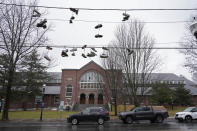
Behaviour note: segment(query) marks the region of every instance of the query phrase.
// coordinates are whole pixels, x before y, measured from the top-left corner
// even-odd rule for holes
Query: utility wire
[[[95,23],[99,23],[97,22],[104,23],[116,23],[114,24],[118,23],[116,24],[121,23],[131,23],[129,22],[125,22],[111,21],[102,21],[96,20],[98,21],[94,20],[73,20],[76,22],[80,22]],[[170,23],[174,23],[174,24],[178,23],[182,23],[193,22],[191,21],[143,21],[138,23],[151,23],[149,24],[153,23],[151,24],[157,23],[155,24],[159,23],[157,24],[161,23],[165,23],[163,24],[167,23],[166,24]],[[68,21],[68,22],[71,20],[63,19],[50,19],[50,18],[47,20],[58,21],[64,21],[62,22]]]
[[[142,9],[137,8],[129,9],[113,8],[77,8],[75,9],[84,10],[91,10],[95,11],[93,10],[102,11],[188,11],[197,10],[197,8],[148,8],[150,9],[146,8],[140,8]],[[71,9],[67,7],[63,7],[47,6],[41,6],[43,5],[37,6],[33,5],[19,4],[15,4],[5,3],[1,2],[0,4],[2,5],[13,6],[17,6],[32,7],[42,8],[53,9],[62,9],[66,10]]]
[[[197,47],[151,47],[153,48],[145,47],[141,47],[137,48],[134,47],[130,49],[138,49],[136,50],[145,49],[160,49],[158,50],[163,49],[161,50],[165,49],[163,50],[168,49],[166,50],[171,49],[197,49]],[[41,45],[39,46],[32,46],[34,47],[43,48],[47,47],[58,48],[82,48],[83,45],[76,45],[78,46],[70,45]],[[95,46],[91,45],[86,47],[87,48],[104,48],[102,47],[110,48],[114,48],[127,49],[127,47],[123,47],[119,46],[120,47],[106,46]],[[5,45],[0,45],[0,47],[5,47]],[[25,47],[32,47],[30,46],[22,46]]]

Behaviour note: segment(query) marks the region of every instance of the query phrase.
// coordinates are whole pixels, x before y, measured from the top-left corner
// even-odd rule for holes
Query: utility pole
[[[41,109],[40,117],[40,121],[42,121],[43,112],[44,104],[44,95],[46,84],[43,84],[42,89],[42,96]]]

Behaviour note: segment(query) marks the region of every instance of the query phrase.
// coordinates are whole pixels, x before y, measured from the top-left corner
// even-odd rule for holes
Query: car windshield
[[[81,112],[84,114],[88,114],[90,111],[90,109],[88,108],[85,109]]]
[[[137,109],[135,107],[133,108],[129,111],[134,111],[134,109]]]
[[[191,112],[192,109],[194,109],[194,107],[188,107],[190,108],[186,108],[183,112]]]

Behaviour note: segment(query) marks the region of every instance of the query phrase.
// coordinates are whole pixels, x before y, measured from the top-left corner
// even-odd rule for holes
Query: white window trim
[[[73,86],[72,85],[68,85],[64,88],[66,89],[65,95],[65,98],[72,98],[73,90]],[[67,89],[70,88],[72,89],[72,92],[67,92]],[[66,94],[69,93],[71,93],[71,96],[67,96]]]

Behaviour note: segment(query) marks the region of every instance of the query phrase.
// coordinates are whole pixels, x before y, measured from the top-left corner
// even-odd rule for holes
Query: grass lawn
[[[10,120],[19,119],[40,119],[40,110],[35,110],[37,111],[13,111],[9,112],[9,118]],[[57,119],[64,119],[69,115],[77,112],[64,111],[62,112],[57,111],[45,110],[43,110],[43,119],[50,119],[48,118]],[[0,113],[0,118],[2,117],[2,113]]]
[[[174,117],[175,113],[182,111],[188,107],[183,107],[185,106],[181,107],[183,106],[175,106],[174,108],[173,106],[173,111],[171,107],[169,107],[167,108],[169,116],[172,117]]]
[[[40,119],[40,110],[35,110],[37,111],[13,111],[9,112],[9,118],[10,120],[21,119]],[[77,113],[78,112],[66,111],[61,112],[59,111],[43,110],[43,119],[66,119],[67,116],[71,114]],[[188,107],[174,107],[173,111],[170,106],[169,108],[167,108],[168,110],[168,112],[171,118],[172,117],[174,116],[176,112],[182,111],[186,108]],[[114,116],[114,112],[110,112],[110,115],[111,119],[118,119],[118,117],[116,116]],[[118,112],[124,111],[124,107],[121,105],[119,105],[118,108]],[[135,106],[130,105],[129,104],[126,108],[127,111],[134,107]],[[0,120],[2,116],[2,113],[0,113]],[[112,109],[114,108],[113,106]]]

